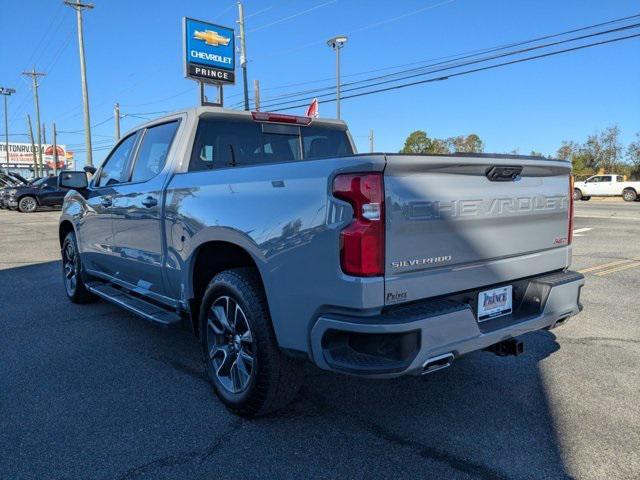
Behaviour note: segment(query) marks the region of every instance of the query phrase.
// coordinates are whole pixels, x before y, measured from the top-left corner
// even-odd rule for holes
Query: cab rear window
[[[315,125],[303,126],[257,122],[250,120],[201,120],[198,127],[188,170],[193,171],[247,165],[288,162],[349,155],[354,153],[345,129],[338,126]]]

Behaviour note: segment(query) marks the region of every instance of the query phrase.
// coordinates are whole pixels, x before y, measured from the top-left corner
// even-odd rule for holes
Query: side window
[[[617,182],[624,182],[624,180],[623,176],[617,176],[616,179]]]
[[[58,187],[57,186],[57,177],[50,177],[43,182],[43,187],[54,188]]]
[[[189,171],[195,171],[226,167],[234,165],[244,165],[263,161],[263,151],[259,135],[259,125],[253,121],[231,120],[220,121],[210,120],[200,120],[198,127],[189,166]],[[270,157],[273,153],[268,153],[264,155]]]
[[[610,176],[604,176],[599,178],[602,179],[599,181],[604,182],[610,182],[612,181],[612,177]]]
[[[169,150],[177,129],[178,121],[155,126],[147,129],[142,139],[137,156],[131,178],[131,182],[144,182],[154,177],[161,171],[165,164]]]
[[[120,143],[120,144],[111,154],[101,169],[99,177],[96,182],[96,186],[106,186],[121,183],[125,167],[135,145],[137,134],[132,134]]]
[[[596,177],[598,176],[590,178],[585,182],[590,183],[596,183],[600,182],[601,177]]]

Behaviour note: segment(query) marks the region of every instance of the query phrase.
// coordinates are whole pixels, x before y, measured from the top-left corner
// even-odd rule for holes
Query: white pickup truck
[[[597,175],[590,177],[583,182],[575,182],[574,187],[574,200],[588,200],[593,196],[622,196],[624,200],[631,202],[640,199],[640,181],[636,182],[630,182],[624,181],[624,177],[620,175],[608,174],[604,175]]]

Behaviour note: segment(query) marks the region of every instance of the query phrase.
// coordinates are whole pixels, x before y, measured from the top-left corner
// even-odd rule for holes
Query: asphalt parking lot
[[[0,479],[323,478],[394,478],[621,479],[640,478],[640,312],[638,292],[640,285],[640,203],[578,202],[576,212],[573,268],[584,272],[588,280],[582,294],[584,312],[559,329],[526,335],[524,356],[501,358],[485,352],[469,353],[448,369],[423,378],[406,378],[390,381],[369,381],[330,374],[308,367],[306,383],[296,402],[279,415],[255,420],[239,419],[228,413],[215,398],[204,377],[196,342],[188,331],[159,329],[105,302],[82,306],[67,302],[61,281],[57,234],[57,212],[19,213],[0,209]]]

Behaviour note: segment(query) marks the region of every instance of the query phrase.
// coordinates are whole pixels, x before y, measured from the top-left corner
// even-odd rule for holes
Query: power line
[[[479,55],[504,50],[508,48],[525,45],[552,38],[555,38],[616,23],[640,17],[640,14],[633,15],[586,26],[580,27],[558,33],[550,34],[527,40],[457,54],[390,67],[385,67],[349,75],[344,75],[347,77],[408,66],[439,60],[450,60],[450,62],[440,62],[422,66],[411,69],[398,71],[385,76],[374,77],[354,82],[346,83],[341,84],[344,86],[354,85],[360,83],[364,83],[375,79],[386,78],[409,72],[444,64],[473,57]],[[334,85],[330,86],[293,93],[289,93],[268,98],[266,102],[282,98],[330,90],[335,89]],[[317,83],[322,80],[314,81],[288,85],[293,86],[313,83]],[[270,89],[279,88],[285,88],[283,87],[273,87]],[[325,80],[330,80],[333,78],[329,78]],[[270,90],[266,88],[262,90]]]
[[[515,60],[473,69],[448,75],[447,77],[440,77],[427,79],[413,82],[350,95],[341,98],[346,99],[360,97],[388,91],[400,89],[422,84],[448,79],[455,77],[515,64],[547,57],[588,48],[630,39],[640,37],[640,33],[630,35],[574,47]],[[274,110],[272,111],[275,112],[290,110],[296,108],[307,107],[307,102],[297,105]],[[323,102],[328,103],[335,101],[335,99],[330,99]]]
[[[503,53],[491,56],[482,57],[465,62],[459,62],[455,64],[429,70],[425,72],[415,73],[392,79],[384,76],[373,77],[365,80],[342,85],[353,85],[366,82],[369,84],[345,89],[342,92],[347,92],[399,81],[445,71],[470,65],[489,61],[504,57],[516,55],[540,49],[577,41],[598,36],[622,31],[640,26],[640,23],[634,24],[571,38],[567,39]],[[294,99],[281,102],[266,104],[263,108],[268,109],[275,106],[281,106],[286,105],[300,101],[302,99]],[[334,87],[326,87],[323,89],[317,89],[307,93],[315,93],[332,89]],[[327,93],[313,96],[319,98],[331,97],[334,93]],[[385,79],[382,81],[371,83],[373,80]],[[299,96],[303,93],[292,94],[289,96]],[[408,73],[416,70],[414,69],[404,71]]]
[[[315,10],[337,2],[339,0],[330,0],[328,1],[305,10],[279,19],[272,22],[255,28],[251,30],[247,31],[247,33],[252,33],[269,27],[292,19],[298,17]]]
[[[443,2],[418,9],[393,18],[375,22],[362,26],[350,31],[344,33],[347,35],[353,35],[353,34],[385,23],[389,23],[405,17],[414,15],[426,10],[429,10],[450,3],[455,0],[447,0]],[[326,43],[323,41],[314,41],[285,51],[273,52],[270,54],[261,56],[259,60],[272,57],[284,55],[302,50],[308,47]]]

